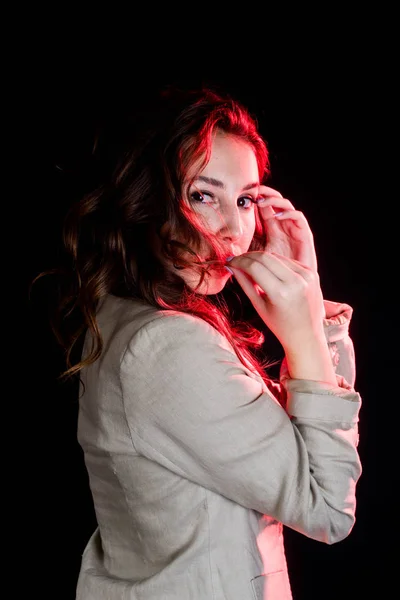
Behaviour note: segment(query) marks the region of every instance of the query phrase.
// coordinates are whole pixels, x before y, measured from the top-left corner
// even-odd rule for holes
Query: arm
[[[136,450],[181,476],[247,507],[268,515],[312,538],[331,543],[346,537],[353,526],[355,509],[355,486],[361,471],[356,449],[358,412],[360,405],[359,395],[351,389],[302,380],[300,390],[296,380],[287,380],[288,415],[282,408],[276,398],[248,373],[225,338],[209,325],[200,319],[186,315],[168,315],[145,326],[131,341],[121,363],[121,380],[126,416]]]

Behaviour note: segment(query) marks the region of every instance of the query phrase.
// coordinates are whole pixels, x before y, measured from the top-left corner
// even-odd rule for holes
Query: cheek
[[[220,229],[223,218],[223,216],[221,212],[213,207],[209,207],[209,210],[205,210],[202,215],[202,221],[203,225],[207,231],[212,232],[216,232]]]
[[[218,234],[224,221],[224,214],[220,211],[215,209],[213,210],[205,210],[201,215],[201,221],[205,230],[211,234]],[[247,213],[242,216],[242,222],[243,238],[251,240],[253,238],[256,227],[256,219],[259,219],[259,214],[256,218],[256,210],[251,210],[250,208],[248,215]]]

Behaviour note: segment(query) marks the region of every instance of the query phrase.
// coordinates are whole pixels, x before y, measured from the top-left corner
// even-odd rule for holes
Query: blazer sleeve
[[[338,542],[348,535],[355,523],[355,485],[362,471],[357,451],[357,425],[361,398],[347,383],[333,387],[311,381],[284,379],[287,396],[286,412],[269,389],[244,366],[225,337],[200,318],[181,313],[163,313],[159,317],[142,327],[131,339],[121,360],[120,371],[122,393],[127,422],[136,451],[181,476],[250,509],[266,514],[309,537],[328,543]]]
[[[349,328],[353,312],[352,307],[347,304],[324,300],[326,317],[324,320],[324,328],[325,334],[331,353],[333,364],[338,377],[343,377],[346,383],[351,386],[354,386],[356,377],[355,364],[354,347],[353,342],[349,334]]]

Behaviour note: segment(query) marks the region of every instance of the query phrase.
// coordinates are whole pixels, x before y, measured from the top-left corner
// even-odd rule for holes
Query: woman
[[[71,259],[59,313],[65,322],[59,335],[67,347],[67,377],[78,373],[82,383],[77,437],[84,453],[98,525],[84,551],[77,588],[77,600],[151,599],[208,600],[291,599],[291,593],[282,535],[283,525],[330,545],[348,536],[355,520],[355,489],[361,470],[357,448],[357,425],[360,397],[353,387],[355,376],[353,346],[348,331],[352,307],[322,299],[312,234],[303,213],[265,183],[268,176],[268,151],[250,113],[236,101],[211,90],[187,91],[169,89],[128,123],[118,144],[98,142],[96,152],[108,150],[108,162],[102,165],[103,180],[72,207],[65,224],[65,245]],[[278,382],[272,380],[254,352],[263,344],[263,333],[248,324],[236,321],[220,293],[235,278],[267,328],[277,337],[285,354]],[[81,360],[72,362],[74,343],[85,334]],[[109,148],[119,151],[113,159]]]

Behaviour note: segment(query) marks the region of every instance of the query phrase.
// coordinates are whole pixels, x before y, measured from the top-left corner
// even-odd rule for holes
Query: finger
[[[278,221],[291,220],[294,224],[300,228],[308,227],[308,223],[304,215],[301,211],[293,210],[286,210],[276,213],[270,214],[266,214],[263,219],[267,220],[273,218]]]
[[[278,272],[274,272],[274,269],[269,268],[267,256],[260,256],[268,254],[264,252],[258,252],[256,253],[249,253],[249,255],[241,255],[236,257],[228,263],[230,268],[234,269],[234,273],[236,276],[236,271],[240,271],[251,278],[255,283],[259,283],[263,273],[264,273],[266,279],[272,283],[277,280],[283,281],[281,277],[279,277]],[[273,258],[271,262],[277,259]]]
[[[269,253],[283,264],[290,268],[294,272],[302,276],[305,280],[310,281],[315,277],[315,272],[307,265],[305,265],[299,261],[273,252]]]
[[[287,199],[282,197],[272,196],[265,196],[260,194],[256,201],[257,206],[262,209],[269,207],[272,207],[274,210],[277,209],[280,211],[283,210],[295,210],[293,204]]]
[[[264,252],[255,252],[244,255],[240,255],[236,257],[229,262],[229,267],[238,268],[250,275],[255,282],[260,285],[263,280],[266,276],[270,280],[272,275],[277,279],[283,282],[288,282],[294,278],[295,274],[304,274],[308,269],[296,261],[276,254]]]
[[[303,264],[299,261],[274,252],[254,251],[235,256],[228,264],[242,268],[247,272],[251,267],[251,263],[259,263],[270,270],[276,277],[284,281],[290,271],[298,273],[307,276],[308,272],[312,274],[312,270],[308,266]]]

